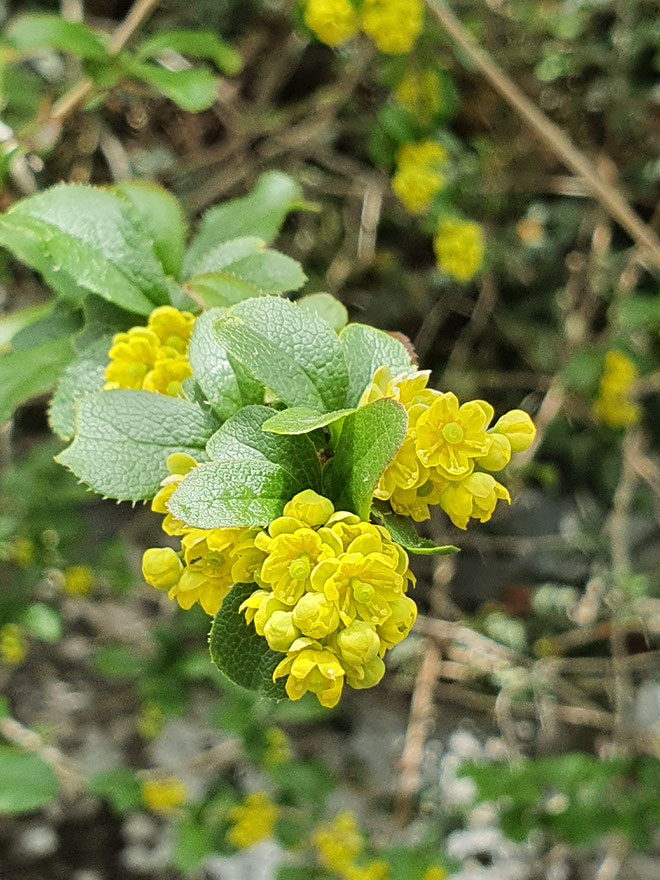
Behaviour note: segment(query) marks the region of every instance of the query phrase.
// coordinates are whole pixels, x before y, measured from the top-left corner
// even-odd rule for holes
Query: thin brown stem
[[[458,47],[465,53],[494,88],[522,118],[545,144],[583,181],[588,191],[627,232],[638,245],[652,265],[660,270],[660,241],[652,229],[638,217],[621,191],[601,175],[590,161],[572,142],[563,131],[538,108],[507,75],[464,27],[447,6],[435,0],[427,0],[430,11]]]

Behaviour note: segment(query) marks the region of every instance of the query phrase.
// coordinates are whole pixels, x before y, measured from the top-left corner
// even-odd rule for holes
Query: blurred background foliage
[[[515,505],[481,529],[459,534],[440,517],[427,524],[430,536],[465,548],[457,557],[418,561],[420,617],[415,636],[392,653],[388,676],[375,692],[350,696],[331,714],[308,702],[270,706],[228,686],[210,664],[203,644],[209,621],[201,612],[179,613],[140,582],[140,551],[157,541],[157,521],[145,510],[98,502],[53,462],[43,399],[30,402],[2,429],[0,495],[0,755],[0,844],[3,877],[87,880],[121,877],[442,879],[657,877],[660,714],[660,304],[655,263],[492,88],[428,9],[423,30],[409,53],[388,55],[362,34],[330,48],[308,28],[304,4],[277,0],[206,0],[132,4],[118,0],[0,3],[0,202],[2,207],[58,181],[104,184],[130,178],[157,180],[178,195],[192,220],[217,201],[246,193],[265,170],[284,170],[301,182],[307,202],[286,223],[277,247],[303,263],[313,290],[329,290],[354,318],[410,337],[435,386],[464,398],[486,396],[499,410],[521,406],[534,414],[541,438],[516,474]],[[567,133],[605,181],[623,191],[643,224],[658,230],[660,17],[654,0],[456,0],[450,5],[467,30],[534,103]],[[26,307],[40,308],[47,296],[37,278],[2,253],[0,257],[0,351],[8,350]],[[145,17],[132,31],[121,28],[142,5]],[[430,144],[424,161],[406,147]]]

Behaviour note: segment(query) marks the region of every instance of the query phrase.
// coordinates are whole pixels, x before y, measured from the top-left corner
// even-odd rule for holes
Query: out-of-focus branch
[[[660,241],[652,229],[639,218],[619,189],[603,177],[589,160],[572,142],[563,131],[544,114],[519,88],[496,63],[463,26],[447,6],[435,0],[427,0],[430,11],[458,47],[465,53],[494,88],[522,118],[545,144],[582,180],[590,193],[627,232],[640,248],[650,264],[660,271]]]

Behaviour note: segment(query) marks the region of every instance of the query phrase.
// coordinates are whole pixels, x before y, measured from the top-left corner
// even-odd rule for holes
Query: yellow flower
[[[332,47],[337,47],[352,37],[356,35],[359,29],[359,17],[353,4],[348,0],[307,0],[304,18],[306,25],[317,37],[320,41]]]
[[[448,876],[447,870],[439,866],[433,866],[428,868],[423,876],[422,880],[447,880]]]
[[[395,100],[423,123],[427,123],[437,116],[443,108],[444,99],[442,81],[437,71],[430,69],[426,70],[408,70],[398,85],[394,93]]]
[[[449,484],[440,497],[440,505],[457,527],[465,529],[470,518],[477,518],[483,523],[490,519],[494,511],[498,500],[506,500],[510,505],[510,496],[506,488],[499,483],[489,474],[478,472],[474,472],[459,482]]]
[[[331,825],[323,825],[318,828],[313,837],[313,843],[317,851],[320,865],[327,870],[342,874],[347,870],[352,867],[355,859],[363,851],[364,845],[362,836],[353,813],[347,811],[337,815]]]
[[[363,0],[361,12],[362,29],[374,42],[380,51],[387,54],[402,54],[410,51],[421,31],[423,24],[424,6],[422,0]]]
[[[492,418],[493,410],[489,403],[477,400],[468,402],[460,406],[457,398],[453,393],[449,392],[438,396],[427,410],[418,417],[416,428],[416,446],[419,457],[426,466],[438,468],[439,475],[450,479],[467,475],[474,466],[474,460],[484,456],[488,453],[491,442],[486,430]]]
[[[400,596],[390,604],[390,616],[376,628],[381,642],[382,649],[390,649],[405,639],[410,632],[417,617],[417,607],[414,601],[409,596]]]
[[[410,516],[415,522],[421,522],[430,518],[430,507],[438,504],[441,493],[447,485],[447,480],[439,476],[436,471],[430,471],[428,479],[420,484],[409,489],[399,487],[395,488],[389,500],[393,510],[396,514]],[[380,496],[375,493],[376,497]]]
[[[149,317],[146,327],[134,327],[125,332],[116,334],[109,352],[110,362],[105,371],[106,389],[120,388],[151,391],[174,397],[182,395],[182,382],[193,374],[187,358],[187,350],[195,319],[191,313],[179,311],[167,305],[154,310]]]
[[[490,430],[491,434],[507,437],[512,453],[520,453],[526,451],[533,443],[536,433],[536,429],[529,415],[521,409],[514,409],[503,415]]]
[[[455,218],[447,218],[439,222],[434,240],[434,248],[439,269],[445,274],[459,281],[465,282],[474,277],[482,266],[484,253],[483,233],[480,226],[476,223]]]
[[[354,689],[363,689],[370,688],[378,684],[382,679],[385,673],[385,665],[381,657],[377,656],[363,664],[355,667],[346,665],[345,669],[346,673],[346,683]]]
[[[381,642],[375,628],[370,624],[361,620],[356,620],[337,635],[336,641],[339,655],[342,661],[352,666],[362,666],[378,655],[381,647]]]
[[[284,652],[288,651],[293,642],[300,637],[301,633],[293,613],[289,611],[275,610],[268,618],[263,628],[263,634],[271,650],[279,652]]]
[[[397,170],[392,182],[392,188],[394,193],[411,215],[422,214],[431,204],[436,195],[444,188],[446,181],[443,171],[447,161],[446,151],[438,144],[432,141],[426,141],[419,144],[408,144],[400,149],[397,158]]]
[[[186,788],[182,781],[174,777],[162,779],[145,781],[142,786],[142,799],[145,806],[153,812],[164,814],[170,814],[186,802],[187,794]]]
[[[606,354],[604,372],[600,382],[599,396],[594,404],[594,413],[596,418],[613,428],[623,428],[635,424],[640,420],[642,412],[640,405],[630,400],[630,391],[638,376],[637,368],[631,360],[623,353],[617,350],[611,350]]]
[[[344,880],[389,880],[390,876],[390,870],[388,865],[382,861],[375,861],[363,866],[350,866],[346,871],[344,875]]]
[[[323,638],[336,631],[339,625],[339,614],[334,603],[327,600],[323,593],[307,592],[299,599],[294,608],[292,614],[293,623],[305,635],[316,639]]]
[[[26,637],[22,628],[16,624],[11,623],[7,623],[0,628],[0,662],[8,666],[14,667],[20,665],[26,658],[28,651],[28,642]]]
[[[175,599],[183,610],[189,610],[194,604],[199,603],[203,610],[210,616],[215,616],[219,610],[223,600],[231,588],[232,584],[231,579],[211,577],[204,573],[202,562],[197,562],[185,567],[177,583],[172,586],[168,592],[168,599]]]
[[[19,537],[12,542],[10,550],[10,559],[20,568],[26,568],[34,562],[35,555],[34,550],[34,542],[28,538],[23,537]]]
[[[250,794],[246,797],[242,805],[235,806],[229,810],[228,817],[232,826],[226,834],[227,841],[237,849],[244,849],[261,840],[271,837],[279,814],[279,808],[272,801],[266,792],[261,791]]]
[[[142,571],[143,577],[147,584],[159,590],[169,590],[177,584],[183,571],[183,564],[175,550],[169,547],[163,548],[150,548],[144,552],[142,560]]]
[[[299,700],[308,691],[314,693],[322,706],[332,709],[339,701],[343,686],[345,671],[336,656],[328,648],[323,648],[319,642],[309,638],[300,638],[292,644],[285,658],[278,665],[273,674],[273,682],[285,675],[288,675],[285,687],[288,697],[294,701]]]
[[[293,757],[293,753],[289,739],[285,732],[281,728],[275,727],[271,727],[266,732],[266,747],[263,758],[263,763],[266,768],[274,767],[291,761]]]
[[[67,594],[71,596],[83,596],[88,595],[91,590],[93,583],[93,571],[89,566],[81,565],[68,567],[64,573],[65,578],[64,585],[64,589]]]

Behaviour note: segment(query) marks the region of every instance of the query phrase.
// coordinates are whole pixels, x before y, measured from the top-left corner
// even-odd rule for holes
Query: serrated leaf
[[[211,658],[218,668],[233,683],[270,699],[285,699],[283,680],[273,683],[272,676],[275,668],[285,655],[272,652],[265,639],[257,634],[253,627],[246,624],[244,615],[239,613],[238,609],[244,600],[257,588],[255,584],[236,584],[225,598],[221,607],[213,622],[209,639]]]
[[[214,332],[214,323],[225,314],[223,309],[211,309],[197,317],[190,342],[188,356],[196,380],[210,404],[221,419],[226,420],[243,406],[252,403],[260,403],[263,399],[264,387],[250,379],[240,382],[229,357]]]
[[[202,68],[178,70],[174,71],[148,62],[131,64],[129,69],[132,76],[150,84],[159,92],[170,99],[186,112],[195,113],[201,112],[211,107],[217,98],[219,82],[219,78],[212,74],[210,70]]]
[[[268,295],[249,283],[224,272],[214,272],[195,276],[185,283],[185,288],[208,309],[215,307],[227,308],[252,297]]]
[[[357,406],[362,394],[370,382],[376,370],[382,366],[388,366],[394,376],[413,368],[411,356],[405,346],[398,340],[384,332],[370,326],[356,323],[348,325],[339,335],[349,376],[349,385],[345,403],[346,406]]]
[[[225,318],[216,323],[216,333],[230,355],[241,363],[248,372],[290,406],[303,406],[323,413],[337,410],[344,405],[348,381],[347,371],[338,337],[329,325],[314,315],[306,314],[288,301],[273,297],[264,297],[245,301],[232,308]]]
[[[322,414],[317,411],[303,407],[290,407],[273,415],[264,422],[262,431],[285,435],[295,435],[306,434],[329,425],[354,412],[354,409],[344,409]]]
[[[184,400],[149,392],[118,389],[89,394],[79,399],[76,409],[76,435],[74,441],[56,459],[90,487],[102,495],[119,500],[136,501],[152,498],[167,475],[166,459],[173,452],[185,452],[199,460],[212,430],[208,416],[197,406]]]
[[[20,751],[12,746],[0,746],[0,815],[11,815],[34,811],[51,802],[58,795],[59,785],[54,770],[38,756]]]
[[[286,255],[272,250],[261,250],[250,254],[226,266],[225,271],[265,293],[274,293],[295,291],[304,285],[307,279],[299,263]]]
[[[82,352],[78,358],[65,368],[50,404],[48,416],[50,425],[54,432],[64,440],[71,440],[75,430],[75,402],[85,394],[100,391],[105,383],[105,370],[108,363],[108,353],[112,339],[112,335],[106,335],[97,340]]]
[[[51,272],[61,271],[73,279],[77,286],[138,314],[148,314],[155,305],[168,302],[168,282],[162,267],[155,257],[150,239],[135,223],[126,203],[116,195],[88,186],[61,184],[18,203],[2,219],[2,224],[17,234],[26,233],[38,240],[38,252],[50,259]],[[26,263],[42,272],[43,259]],[[0,235],[0,241],[7,246],[11,246]]]
[[[129,202],[141,226],[152,238],[154,252],[167,274],[175,278],[179,276],[183,259],[187,227],[181,206],[175,197],[158,185],[142,181],[125,181],[113,187],[113,191]]]
[[[300,185],[289,176],[279,172],[269,172],[261,177],[253,191],[244,197],[232,200],[209,210],[204,216],[198,232],[192,241],[184,261],[184,275],[188,278],[198,273],[196,267],[208,252],[222,242],[246,236],[254,236],[269,244],[273,241],[292,206],[303,197]]]
[[[39,347],[16,352],[11,352],[0,356],[0,425],[10,418],[17,407],[31,398],[47,392],[51,389],[66,366],[73,358],[75,354],[70,338],[66,337],[50,341]]]
[[[220,272],[234,263],[264,247],[263,241],[257,237],[245,236],[221,242],[206,252],[203,258],[198,261],[195,266],[195,274],[206,274]]]
[[[362,520],[368,520],[371,509],[373,492],[381,475],[402,444],[406,434],[407,424],[407,413],[401,405],[390,399],[382,399],[361,408],[345,418],[338,444],[335,448],[326,491],[338,510],[346,510],[356,513]]]
[[[270,462],[281,467],[288,472],[293,481],[297,481],[301,489],[309,488],[321,492],[321,471],[319,458],[311,440],[305,436],[281,436],[265,433],[263,427],[272,414],[272,410],[264,406],[247,406],[233,416],[212,436],[207,445],[207,455],[216,461],[246,459]]]
[[[164,52],[171,51],[177,52],[190,57],[200,58],[211,61],[221,72],[231,76],[237,74],[242,69],[242,59],[237,50],[210,31],[181,29],[164,31],[144,41],[138,48],[138,57],[143,59],[156,56]]]
[[[280,466],[269,461],[248,460],[203,463],[189,473],[172,496],[168,506],[173,515],[193,527],[206,529],[232,527],[264,526],[282,514],[283,506],[302,488],[299,480],[293,478],[290,473]]]
[[[338,332],[348,323],[348,313],[345,307],[340,301],[330,294],[326,293],[316,293],[305,296],[295,301],[299,308],[317,315],[324,320]]]
[[[17,51],[23,53],[41,49],[52,49],[87,59],[106,60],[108,56],[107,47],[99,37],[82,23],[68,21],[57,15],[47,14],[31,14],[22,16],[14,21],[6,30],[6,36]]]
[[[417,532],[410,518],[396,514],[384,505],[377,503],[372,510],[372,515],[383,525],[388,529],[393,540],[409,552],[415,555],[431,556],[436,555],[450,555],[460,551],[453,545],[438,545],[426,538],[421,537]]]

